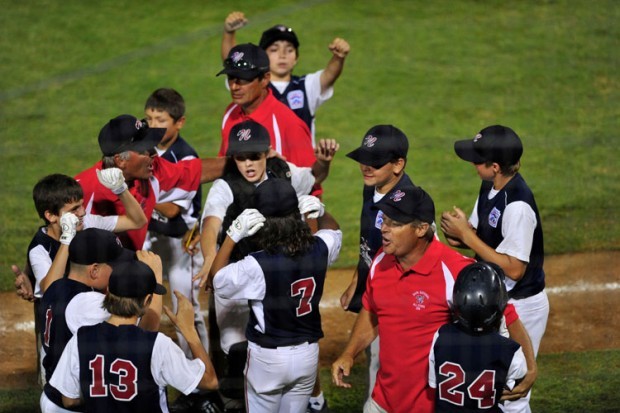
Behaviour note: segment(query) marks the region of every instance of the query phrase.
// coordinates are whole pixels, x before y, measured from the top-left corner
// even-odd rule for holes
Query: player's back
[[[136,326],[130,325],[116,326],[106,322],[92,326],[83,327],[77,332],[80,367],[80,385],[87,412],[135,413],[140,412],[163,412],[162,406],[167,404],[165,389],[160,388],[154,380],[151,370],[151,362],[154,343],[158,333],[145,331]]]
[[[519,344],[503,336],[496,332],[492,332],[476,335],[466,332],[455,323],[446,324],[440,328],[433,348],[435,361],[435,374],[437,387],[436,402],[436,412],[502,412],[498,406],[499,399],[506,384],[507,376],[515,353],[520,348]]]
[[[269,254],[263,251],[252,254],[262,268],[265,278],[266,289],[265,296],[262,302],[265,329],[263,333],[259,332],[255,327],[258,322],[255,312],[251,312],[251,318],[246,331],[248,339],[264,347],[289,346],[306,342],[317,342],[323,335],[319,310],[319,303],[322,296],[328,264],[328,248],[325,242],[319,237],[314,237],[315,241],[311,249],[306,253],[299,256],[292,257],[281,254]]]

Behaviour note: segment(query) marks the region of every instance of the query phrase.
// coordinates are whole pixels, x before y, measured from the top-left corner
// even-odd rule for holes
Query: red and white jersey
[[[225,112],[222,123],[222,141],[218,156],[225,156],[228,145],[229,133],[233,126],[243,121],[250,119],[264,126],[269,132],[271,140],[271,147],[280,154],[285,157],[287,161],[301,167],[311,167],[316,159],[312,143],[311,133],[307,125],[287,106],[277,100],[269,89],[269,94],[254,112],[246,116],[239,105],[233,103],[228,106]]]
[[[160,157],[155,157],[152,164],[153,168],[153,175],[148,181],[138,180],[127,182],[131,193],[141,206],[148,220],[150,220],[156,203],[193,199],[200,184],[202,169],[202,161],[198,159],[186,160],[176,163],[172,163]],[[84,204],[87,214],[93,214],[105,216],[112,215],[125,215],[125,209],[119,198],[99,182],[96,173],[96,169],[102,169],[102,161],[82,172],[75,177],[82,187],[84,192]],[[127,231],[118,235],[125,248],[137,250],[142,249],[147,234],[148,224],[139,229]]]
[[[374,401],[389,412],[426,412],[430,413],[434,411],[434,390],[429,387],[427,379],[429,362],[428,358],[434,334],[440,326],[450,321],[450,306],[454,282],[461,269],[475,260],[462,255],[435,239],[429,245],[422,258],[412,268],[402,268],[395,257],[379,250],[371,266],[363,299],[363,306],[368,311],[377,315],[378,323],[378,331],[381,342],[379,357],[380,367],[372,394]]]

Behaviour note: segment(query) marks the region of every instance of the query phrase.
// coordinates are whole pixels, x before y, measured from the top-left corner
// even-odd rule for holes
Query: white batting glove
[[[118,168],[109,168],[102,170],[96,170],[97,175],[99,182],[107,188],[111,190],[114,194],[119,195],[123,192],[128,189],[128,187],[125,181],[122,171]]]
[[[299,197],[298,206],[300,212],[303,217],[307,212],[307,219],[316,219],[324,215],[324,205],[317,197],[310,195],[303,195]]]
[[[69,245],[76,234],[78,223],[79,225],[79,219],[76,215],[72,213],[66,212],[61,216],[60,221],[61,230],[62,232],[59,240],[61,244]]]
[[[258,230],[264,226],[265,218],[257,209],[245,209],[232,223],[228,229],[227,234],[236,244],[242,239],[255,234]]]

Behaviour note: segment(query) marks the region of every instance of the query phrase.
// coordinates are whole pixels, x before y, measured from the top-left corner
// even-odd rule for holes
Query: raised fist
[[[233,11],[226,17],[224,25],[224,30],[228,33],[232,33],[238,30],[247,25],[248,21],[245,17],[243,13],[238,11]]]
[[[257,209],[245,209],[232,223],[228,229],[227,234],[236,244],[242,239],[255,234],[258,230],[264,226],[265,218]]]
[[[109,168],[102,170],[96,170],[97,175],[99,182],[107,188],[111,190],[114,194],[119,195],[123,192],[129,188],[125,182],[125,180],[122,171],[118,168]]]

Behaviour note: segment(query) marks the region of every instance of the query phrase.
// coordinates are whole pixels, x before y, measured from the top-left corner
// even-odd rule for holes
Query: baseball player
[[[162,333],[146,331],[135,325],[144,314],[154,297],[164,295],[167,291],[158,281],[152,269],[140,261],[129,261],[115,266],[110,276],[108,291],[103,302],[103,308],[111,314],[107,321],[80,328],[68,342],[50,382],[61,393],[64,407],[76,407],[84,403],[85,411],[107,413],[168,412],[165,385],[171,385],[187,395],[196,387],[204,389],[216,389],[218,382],[207,354],[194,327],[193,307],[187,298],[175,290],[179,302],[177,316],[166,308],[166,313],[183,335],[196,358],[188,361],[182,350],[168,337]]]
[[[470,248],[475,252],[477,258],[500,266],[506,275],[505,281],[510,301],[515,307],[531,339],[535,357],[545,331],[549,310],[549,303],[545,290],[545,276],[543,268],[544,255],[543,234],[539,212],[532,192],[518,171],[523,150],[521,139],[512,129],[497,124],[483,129],[472,139],[457,141],[453,147],[460,158],[473,163],[482,181],[478,197],[469,220],[460,208],[442,213],[441,227],[450,245]],[[512,412],[529,411],[529,389],[533,384],[535,376],[529,374],[513,391],[516,398],[527,392],[527,397],[505,403],[505,410]]]
[[[327,269],[338,257],[343,236],[335,220],[325,213],[321,202],[313,196],[313,206],[309,208],[308,218],[318,218],[319,231],[313,236],[308,225],[302,221],[295,190],[286,180],[274,178],[264,182],[255,190],[254,209],[246,209],[230,226],[225,239],[213,263],[210,273],[215,294],[233,300],[249,300],[252,313],[245,332],[248,340],[248,360],[246,366],[246,403],[249,412],[305,412],[314,386],[318,364],[318,340],[323,337],[319,308]],[[263,250],[251,254],[238,262],[227,265],[236,242],[255,233]]]
[[[340,301],[343,309],[358,313],[362,306],[362,296],[365,290],[371,262],[381,245],[382,239],[381,233],[382,213],[371,208],[384,197],[389,196],[404,186],[413,185],[412,181],[405,172],[408,148],[408,139],[402,131],[391,125],[376,125],[368,130],[362,140],[360,147],[347,154],[348,157],[358,162],[364,183],[363,194],[363,202],[360,220],[359,260],[351,282],[342,295]],[[379,367],[378,355],[379,351],[379,338],[377,337],[366,351],[369,368],[369,397],[374,385],[377,371]]]
[[[299,54],[299,40],[293,29],[284,25],[278,24],[263,32],[259,43],[260,47],[266,51],[270,61],[270,69],[271,77],[269,86],[275,98],[289,107],[300,118],[306,123],[312,134],[312,143],[315,147],[315,118],[317,109],[333,96],[334,91],[333,87],[342,72],[345,60],[350,50],[350,46],[347,41],[341,38],[334,38],[328,46],[332,56],[324,69],[301,76],[296,76],[291,73],[298,62]],[[221,48],[222,61],[226,59],[230,51],[236,44],[236,31],[245,26],[248,22],[243,13],[238,11],[233,11],[225,19]]]
[[[327,176],[330,163],[339,147],[335,140],[321,140],[317,149],[317,160],[313,168],[299,167],[275,157],[268,158],[270,147],[270,137],[265,127],[255,121],[247,120],[234,126],[231,130],[227,152],[228,160],[223,177],[214,182],[208,194],[203,211],[200,243],[205,263],[196,278],[201,278],[201,285],[205,285],[209,271],[217,250],[225,238],[225,230],[244,209],[253,205],[253,194],[257,185],[271,178],[282,178],[289,179],[298,196],[303,200],[310,192],[314,184],[322,182]],[[249,314],[248,304],[238,300],[229,300],[217,296],[213,298],[221,349],[236,368],[229,365],[227,377],[222,377],[221,393],[228,393],[229,376],[234,382],[237,376],[239,385],[231,386],[242,391],[241,381],[246,351],[245,329]],[[236,246],[232,254],[232,260],[236,261],[259,248],[249,240],[241,240]],[[234,399],[242,395],[234,391],[228,394]]]
[[[81,326],[94,324],[104,321],[110,316],[101,306],[104,295],[99,292],[107,288],[112,266],[119,262],[138,259],[151,266],[161,283],[161,260],[155,254],[144,251],[135,252],[122,248],[116,235],[108,231],[94,228],[90,228],[77,233],[69,246],[70,270],[68,276],[55,281],[45,292],[41,301],[41,336],[43,359],[46,381],[41,399],[41,409],[43,413],[54,412],[64,412],[61,394],[49,382],[64,348],[69,340]],[[141,320],[141,325],[155,332],[159,327],[159,318],[161,311],[161,298],[157,298],[151,309]]]
[[[429,386],[437,389],[435,399],[435,412],[445,413],[463,411],[502,412],[498,405],[504,388],[512,388],[517,380],[522,379],[527,371],[526,360],[520,345],[514,341],[499,334],[499,329],[508,298],[504,283],[504,274],[500,267],[491,263],[478,262],[466,266],[459,274],[454,284],[452,310],[457,321],[443,325],[435,335],[429,357]]]

